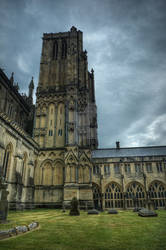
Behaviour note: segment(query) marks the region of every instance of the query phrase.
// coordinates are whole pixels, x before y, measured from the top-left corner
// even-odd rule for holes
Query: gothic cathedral
[[[45,202],[50,203],[55,202],[60,204],[63,199],[65,204],[68,204],[73,196],[77,197],[81,201],[86,201],[92,204],[92,175],[91,150],[97,148],[97,119],[94,84],[94,76],[93,69],[88,73],[87,52],[83,50],[82,32],[73,27],[69,32],[52,34],[44,34],[40,68],[39,81],[37,91],[36,111],[34,133],[34,138],[40,147],[40,151],[38,159],[39,165],[36,171],[37,180],[36,183],[35,196],[37,202]]]
[[[130,209],[136,205],[143,208],[150,201],[155,208],[166,208],[166,146],[133,147],[121,148],[118,141],[115,148],[98,149],[97,128],[97,111],[95,99],[94,73],[93,69],[89,73],[88,68],[87,52],[83,48],[83,33],[72,26],[69,32],[44,34],[40,66],[39,80],[36,95],[36,105],[33,104],[33,97],[34,83],[32,78],[29,85],[29,95],[20,95],[18,83],[14,83],[14,73],[8,78],[2,69],[0,69],[0,182],[7,183],[9,192],[8,199],[10,209],[16,209],[40,207],[69,207],[73,196],[78,199],[80,208],[93,207],[100,209],[117,208]]]

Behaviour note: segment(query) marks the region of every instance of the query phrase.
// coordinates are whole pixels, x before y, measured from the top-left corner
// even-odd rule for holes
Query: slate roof
[[[125,148],[115,149],[117,148],[99,149],[92,151],[92,158],[103,158],[120,157],[132,157],[139,156],[137,157],[144,156],[166,156],[166,146],[153,146],[149,147],[139,147]]]

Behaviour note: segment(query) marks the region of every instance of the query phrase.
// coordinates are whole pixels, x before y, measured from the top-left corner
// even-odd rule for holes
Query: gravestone
[[[91,209],[93,210],[89,210],[88,213],[90,215],[98,215],[99,213],[99,211],[95,209]]]
[[[118,214],[118,211],[114,209],[110,209],[109,211],[108,209],[108,214]]]
[[[4,182],[3,177],[0,177],[0,223],[5,223],[7,219],[8,211],[8,206],[7,195],[10,193],[7,190],[7,184]]]
[[[144,217],[153,217],[157,216],[157,213],[154,211],[144,208],[142,209],[138,212],[138,214],[139,216]]]
[[[78,201],[76,197],[74,197],[71,202],[71,206],[70,213],[69,215],[73,216],[77,216],[81,214],[80,213],[78,207]]]

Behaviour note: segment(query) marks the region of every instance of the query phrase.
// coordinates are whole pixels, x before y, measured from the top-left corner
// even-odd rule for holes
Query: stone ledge
[[[0,240],[2,240],[10,237],[15,236],[19,234],[25,233],[32,230],[37,228],[39,225],[39,223],[37,222],[33,222],[27,226],[23,225],[25,226],[17,226],[13,228],[7,230],[1,231],[0,232]]]

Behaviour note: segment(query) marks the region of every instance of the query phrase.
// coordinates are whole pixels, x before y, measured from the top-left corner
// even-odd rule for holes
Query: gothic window
[[[145,202],[145,191],[142,185],[136,182],[131,182],[133,183],[130,183],[126,191],[126,197],[127,207],[132,207],[136,206],[139,207],[143,207]]]
[[[156,165],[157,170],[158,174],[159,172],[163,172],[162,165],[162,163],[161,162],[157,162]]]
[[[101,191],[98,185],[94,183],[92,185],[93,194],[93,198],[94,204],[95,209],[97,209],[101,208]]]
[[[146,171],[149,173],[153,172],[152,171],[152,163],[146,163]]]
[[[120,174],[120,167],[118,163],[117,163],[115,164],[114,165],[114,173],[116,174]]]
[[[99,165],[95,165],[94,167],[93,165],[93,174],[97,174],[96,175],[100,174],[100,169]]]
[[[51,185],[52,185],[53,171],[51,163],[47,162],[48,163],[45,163],[43,168],[42,169],[42,184],[44,185],[48,185],[46,186]]]
[[[123,200],[121,186],[120,188],[119,184],[112,182],[114,183],[110,183],[106,188],[105,193],[105,207],[108,208],[122,208],[123,206]]]
[[[65,40],[63,40],[62,43],[62,58],[66,58],[67,54],[67,44]]]
[[[142,168],[141,167],[140,163],[135,163],[135,172],[137,173],[141,173]]]
[[[104,165],[104,174],[106,175],[110,175],[110,166],[108,165]]]
[[[150,199],[153,201],[155,207],[157,208],[158,207],[164,207],[166,203],[166,187],[161,183],[162,182],[156,181],[152,183],[149,188],[149,195]]]
[[[49,136],[52,136],[53,134],[53,130],[49,130]]]
[[[53,45],[53,59],[57,59],[58,57],[58,44],[56,40]]]
[[[26,165],[27,155],[25,152],[23,157],[22,164],[22,182],[24,182],[26,170]]]
[[[125,167],[125,172],[128,174],[132,173],[131,172],[131,168],[129,163],[127,164],[126,162]]]
[[[12,149],[10,143],[6,148],[3,161],[2,173],[4,178],[7,179],[9,175],[10,165],[11,157]]]
[[[58,136],[62,136],[62,129],[59,129],[58,132]]]
[[[62,163],[58,161],[54,166],[53,175],[53,185],[62,185],[63,183],[63,165]]]

